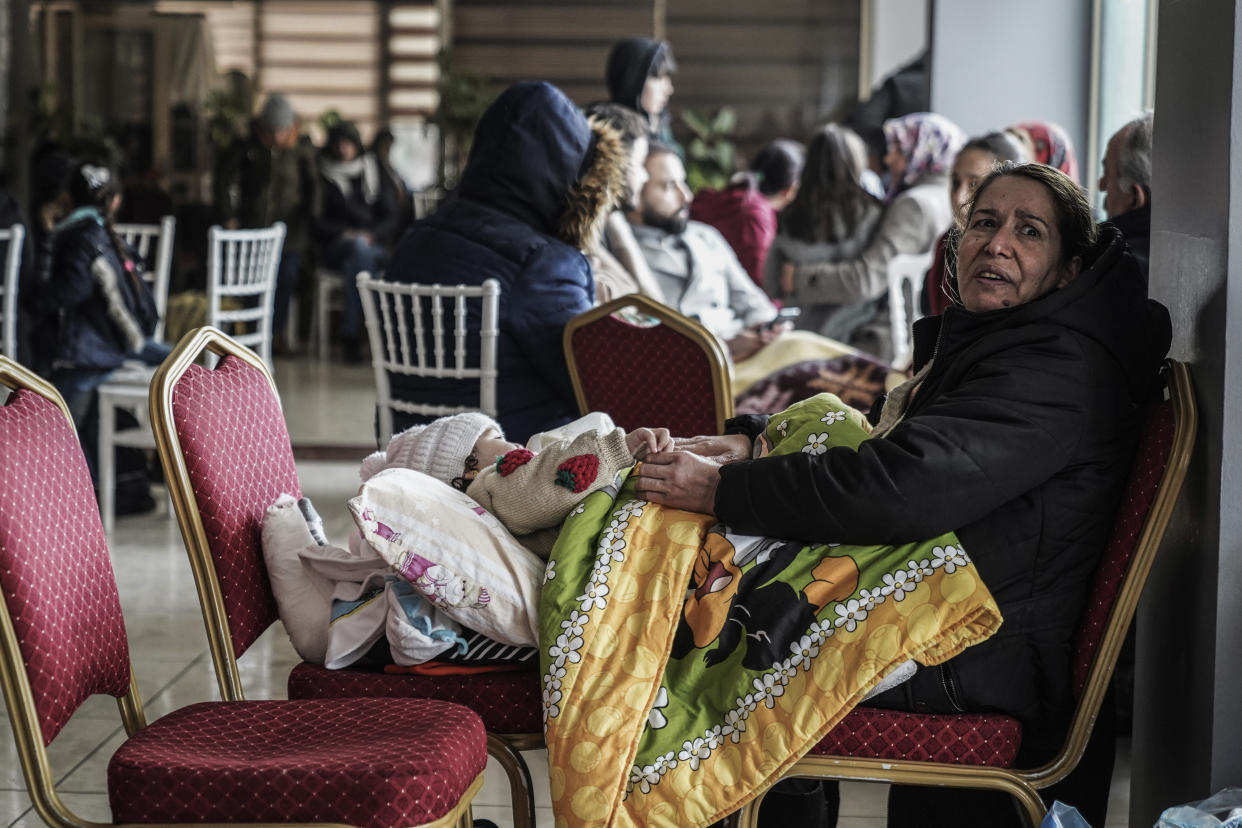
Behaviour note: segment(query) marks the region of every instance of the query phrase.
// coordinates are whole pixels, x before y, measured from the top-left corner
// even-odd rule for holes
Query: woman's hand
[[[685,451],[674,450],[649,455],[637,472],[637,491],[640,496],[653,503],[703,514],[714,515],[714,500],[719,481],[720,462]]]
[[[666,451],[672,447],[673,441],[668,429],[662,428],[653,429],[645,428],[640,428],[628,433],[625,439],[627,447],[633,457],[637,460],[642,460],[652,453]]]
[[[688,438],[674,438],[673,443],[674,449],[691,453],[710,459],[719,464],[723,464],[752,458],[752,439],[743,433],[717,436],[699,436]]]

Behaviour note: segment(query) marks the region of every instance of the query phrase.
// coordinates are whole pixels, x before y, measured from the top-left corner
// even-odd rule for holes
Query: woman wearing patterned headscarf
[[[888,148],[884,161],[889,175],[885,211],[869,243],[857,257],[833,262],[804,262],[797,265],[787,264],[781,278],[782,297],[787,305],[851,306],[852,329],[844,334],[847,343],[889,362],[893,354],[887,309],[888,263],[898,255],[928,252],[952,222],[952,210],[944,196],[952,163],[966,137],[960,128],[946,118],[933,113],[916,113],[885,121],[883,129]]]
[[[1064,128],[1052,122],[1036,121],[1028,121],[1010,127],[1005,130],[1016,137],[1024,146],[1032,161],[1058,169],[1076,182],[1079,181],[1078,164],[1070,137]]]

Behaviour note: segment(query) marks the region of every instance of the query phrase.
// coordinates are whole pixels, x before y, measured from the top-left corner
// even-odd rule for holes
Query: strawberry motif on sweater
[[[599,458],[593,454],[583,454],[569,458],[558,466],[556,474],[556,484],[565,487],[575,493],[580,493],[586,490],[595,480],[598,474],[599,466]]]
[[[496,468],[498,472],[502,477],[506,477],[518,468],[527,463],[534,457],[533,452],[523,448],[514,449],[499,457],[496,462]]]

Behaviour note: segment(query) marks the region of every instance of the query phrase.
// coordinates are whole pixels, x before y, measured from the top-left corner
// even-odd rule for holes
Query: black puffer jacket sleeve
[[[1065,466],[1083,432],[1093,378],[1080,341],[1049,325],[1043,337],[1031,337],[1021,346],[1005,349],[976,364],[964,382],[940,395],[914,416],[898,424],[885,438],[865,441],[858,449],[836,448],[817,456],[802,452],[723,466],[715,504],[716,514],[736,532],[817,542],[905,544],[965,526],[1045,482]]]

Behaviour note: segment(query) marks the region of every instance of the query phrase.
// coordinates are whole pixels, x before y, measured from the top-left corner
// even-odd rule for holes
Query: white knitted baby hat
[[[406,468],[422,472],[446,483],[462,476],[466,460],[473,451],[475,443],[487,430],[493,430],[503,439],[503,431],[497,422],[481,412],[469,412],[440,418],[427,425],[415,426],[393,436],[385,452],[377,452],[365,458],[359,471],[360,478],[365,482],[380,471],[391,468]]]

